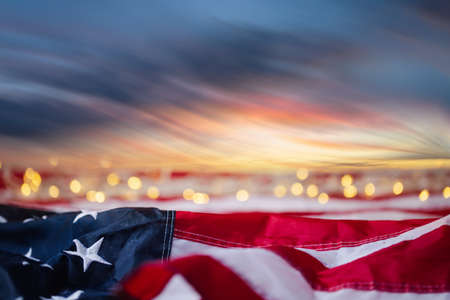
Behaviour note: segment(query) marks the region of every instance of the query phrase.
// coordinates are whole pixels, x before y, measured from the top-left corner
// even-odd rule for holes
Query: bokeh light
[[[31,188],[28,183],[23,183],[21,186],[21,193],[25,196],[29,196],[31,193]]]
[[[313,198],[317,196],[319,192],[319,190],[317,186],[318,185],[312,184],[310,184],[307,188],[306,194],[307,192],[308,197]]]
[[[196,204],[207,204],[209,201],[209,196],[205,193],[194,193],[193,198],[193,202]]]
[[[151,199],[156,199],[158,198],[160,194],[159,190],[156,186],[152,186],[147,189],[147,196]]]
[[[374,195],[375,191],[375,187],[373,183],[368,183],[367,185],[366,183],[364,190],[366,195],[369,196],[369,197]]]
[[[396,195],[400,195],[403,191],[403,186],[402,182],[398,181],[394,183],[393,188],[393,193]]]
[[[446,199],[450,198],[450,186],[446,186],[443,190],[443,192],[442,193],[444,198]]]
[[[82,188],[80,181],[76,180],[78,179],[74,179],[70,182],[70,186],[69,186],[71,191],[76,194],[80,192],[81,190],[81,186]]]
[[[297,170],[296,175],[299,180],[304,180],[308,177],[309,173],[308,169],[302,168],[301,168]]]
[[[241,189],[237,191],[236,195],[236,199],[239,201],[244,202],[248,200],[249,199],[249,195],[248,191],[244,189]]]
[[[298,182],[291,184],[291,192],[294,196],[298,196],[302,194],[304,189],[302,184]]]
[[[48,192],[51,198],[58,198],[58,197],[60,193],[59,188],[55,185],[51,185],[48,190]]]
[[[183,192],[183,198],[186,200],[193,200],[193,196],[195,192],[194,190],[190,188],[186,188]]]
[[[140,179],[141,178],[139,178],[135,176],[131,176],[128,180],[128,185],[130,189],[137,190],[141,188],[142,187],[142,183]]]
[[[422,190],[419,194],[419,197],[420,201],[424,202],[425,201],[429,198],[429,191],[426,189]]]
[[[111,186],[117,186],[115,185],[119,184],[120,180],[119,176],[115,173],[110,173],[107,177],[107,183]]]
[[[91,202],[95,202],[96,200],[96,192],[95,190],[91,190],[87,192],[86,195],[86,199]]]
[[[318,198],[318,202],[321,204],[326,204],[328,202],[329,198],[328,194],[322,192],[322,193],[319,194]]]
[[[357,187],[353,185],[350,185],[345,187],[343,192],[344,196],[344,197],[348,198],[352,198],[356,196],[358,192]]]
[[[278,185],[274,187],[273,191],[274,195],[278,198],[281,198],[285,196],[287,191],[286,187],[283,185]]]
[[[353,179],[351,175],[347,174],[341,177],[341,185],[345,187],[347,187],[351,185],[353,181]]]
[[[94,197],[95,201],[99,203],[103,203],[105,201],[106,197],[104,193],[104,192],[103,192],[100,191],[96,192]]]

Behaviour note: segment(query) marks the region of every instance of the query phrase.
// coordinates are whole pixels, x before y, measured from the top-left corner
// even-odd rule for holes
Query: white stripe
[[[430,294],[408,293],[395,293],[375,291],[360,291],[351,289],[347,289],[331,292],[326,292],[313,290],[304,278],[301,273],[288,264],[285,260],[272,252],[261,248],[223,248],[206,245],[181,239],[173,239],[172,258],[181,257],[196,254],[202,254],[210,256],[217,260],[241,277],[253,290],[265,299],[270,300],[310,299],[315,300],[355,299],[370,300],[404,300],[408,299],[431,300],[439,299],[437,300],[449,299],[450,293],[436,293]],[[213,288],[225,288],[223,287],[210,287]]]
[[[450,225],[450,215],[448,215],[435,221],[413,229],[392,238],[373,242],[354,247],[343,247],[336,250],[332,250],[324,251],[301,248],[296,248],[307,253],[315,257],[327,267],[331,268],[348,263],[355,260],[396,244],[404,241],[416,239],[442,226]]]

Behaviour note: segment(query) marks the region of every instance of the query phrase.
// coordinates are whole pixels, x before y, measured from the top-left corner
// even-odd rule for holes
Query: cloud
[[[258,28],[239,26],[228,26],[221,24],[220,30],[213,36],[207,36],[192,40],[188,42],[182,41],[172,47],[177,64],[173,66],[174,72],[178,68],[182,73],[206,84],[222,87],[230,87],[243,86],[249,81],[253,81],[262,78],[267,78],[277,80],[289,79],[306,80],[315,78],[310,72],[311,68],[321,68],[321,64],[331,58],[335,60],[340,59],[347,59],[354,53],[351,45],[346,41],[335,41],[328,36],[303,36],[287,33],[265,30]]]
[[[314,39],[253,28],[231,26],[227,24],[216,25],[220,33],[217,37],[199,36],[186,43],[182,40],[169,41],[162,45],[165,50],[164,54],[153,55],[151,42],[145,43],[139,48],[129,51],[125,48],[121,48],[120,40],[105,41],[77,46],[76,41],[58,36],[49,37],[35,36],[28,32],[16,33],[8,32],[7,47],[0,51],[0,55],[9,58],[0,62],[3,71],[0,74],[10,82],[9,88],[0,89],[0,93],[5,100],[0,101],[0,108],[25,121],[21,122],[3,122],[0,132],[7,135],[28,136],[51,135],[55,132],[62,133],[62,129],[104,122],[102,117],[90,117],[88,121],[83,117],[93,112],[84,112],[84,108],[78,104],[80,98],[99,99],[135,106],[147,105],[157,105],[166,101],[174,101],[181,105],[189,105],[190,100],[203,98],[202,94],[186,87],[192,85],[208,88],[218,88],[239,91],[257,80],[267,80],[274,85],[283,80],[297,81],[314,80],[308,73],[311,68],[319,67],[326,59],[339,59],[351,55],[352,50],[341,43],[334,43],[325,38]],[[71,116],[76,113],[81,116],[78,121],[54,116]],[[29,112],[36,113],[42,111],[39,121]],[[174,84],[173,78],[186,85]],[[27,122],[25,118],[33,118],[33,122]],[[42,126],[37,126],[36,122],[42,122]]]
[[[24,138],[40,138],[49,139],[57,135],[64,136],[67,129],[74,128],[80,129],[96,124],[107,121],[105,117],[76,105],[73,105],[69,102],[63,102],[49,98],[33,97],[32,100],[21,98],[15,99],[15,101],[5,100],[0,98],[0,135],[10,136]]]

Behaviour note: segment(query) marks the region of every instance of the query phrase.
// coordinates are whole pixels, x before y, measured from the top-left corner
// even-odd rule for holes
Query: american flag
[[[327,202],[294,195],[297,191],[291,187],[290,196],[279,197],[280,183],[287,178],[264,176],[254,181],[263,181],[274,194],[263,194],[244,200],[242,194],[231,195],[212,195],[207,204],[184,199],[182,195],[168,196],[165,191],[173,192],[180,183],[200,186],[204,189],[219,179],[224,185],[240,180],[242,176],[226,175],[171,174],[166,182],[153,180],[151,187],[157,182],[161,192],[156,199],[138,197],[134,203],[110,191],[102,203],[81,200],[62,189],[58,198],[18,200],[16,195],[7,195],[13,187],[20,187],[20,182],[14,185],[14,176],[4,171],[4,178],[3,199],[6,204],[0,208],[2,299],[262,299],[342,299],[350,297],[361,299],[392,299],[398,297],[424,299],[448,299],[450,295],[450,206],[445,191],[441,194],[430,189],[425,201],[412,182],[403,177],[404,190],[399,196],[382,194],[365,199],[338,197],[329,185]],[[326,176],[310,174],[310,179],[326,187],[328,182],[317,179],[324,177],[333,182],[333,175]],[[52,174],[55,183],[70,182],[71,176]],[[365,178],[357,174],[351,178],[356,187]],[[143,185],[147,185],[144,174],[127,174],[128,178],[140,176]],[[430,178],[447,178],[447,172]],[[23,180],[24,171],[15,176]],[[35,208],[17,207],[17,203]],[[309,182],[303,181],[306,190]]]

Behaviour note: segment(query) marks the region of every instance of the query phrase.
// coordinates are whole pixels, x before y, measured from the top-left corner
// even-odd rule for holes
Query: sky
[[[202,168],[243,170],[296,168],[302,166],[323,168],[334,167],[429,167],[450,166],[450,4],[446,1],[282,1],[155,1],[83,0],[67,2],[49,0],[29,1],[1,1],[0,9],[0,161],[23,165],[48,163],[48,159],[56,158],[67,167],[93,167],[105,160],[118,167],[168,167],[178,169]]]

